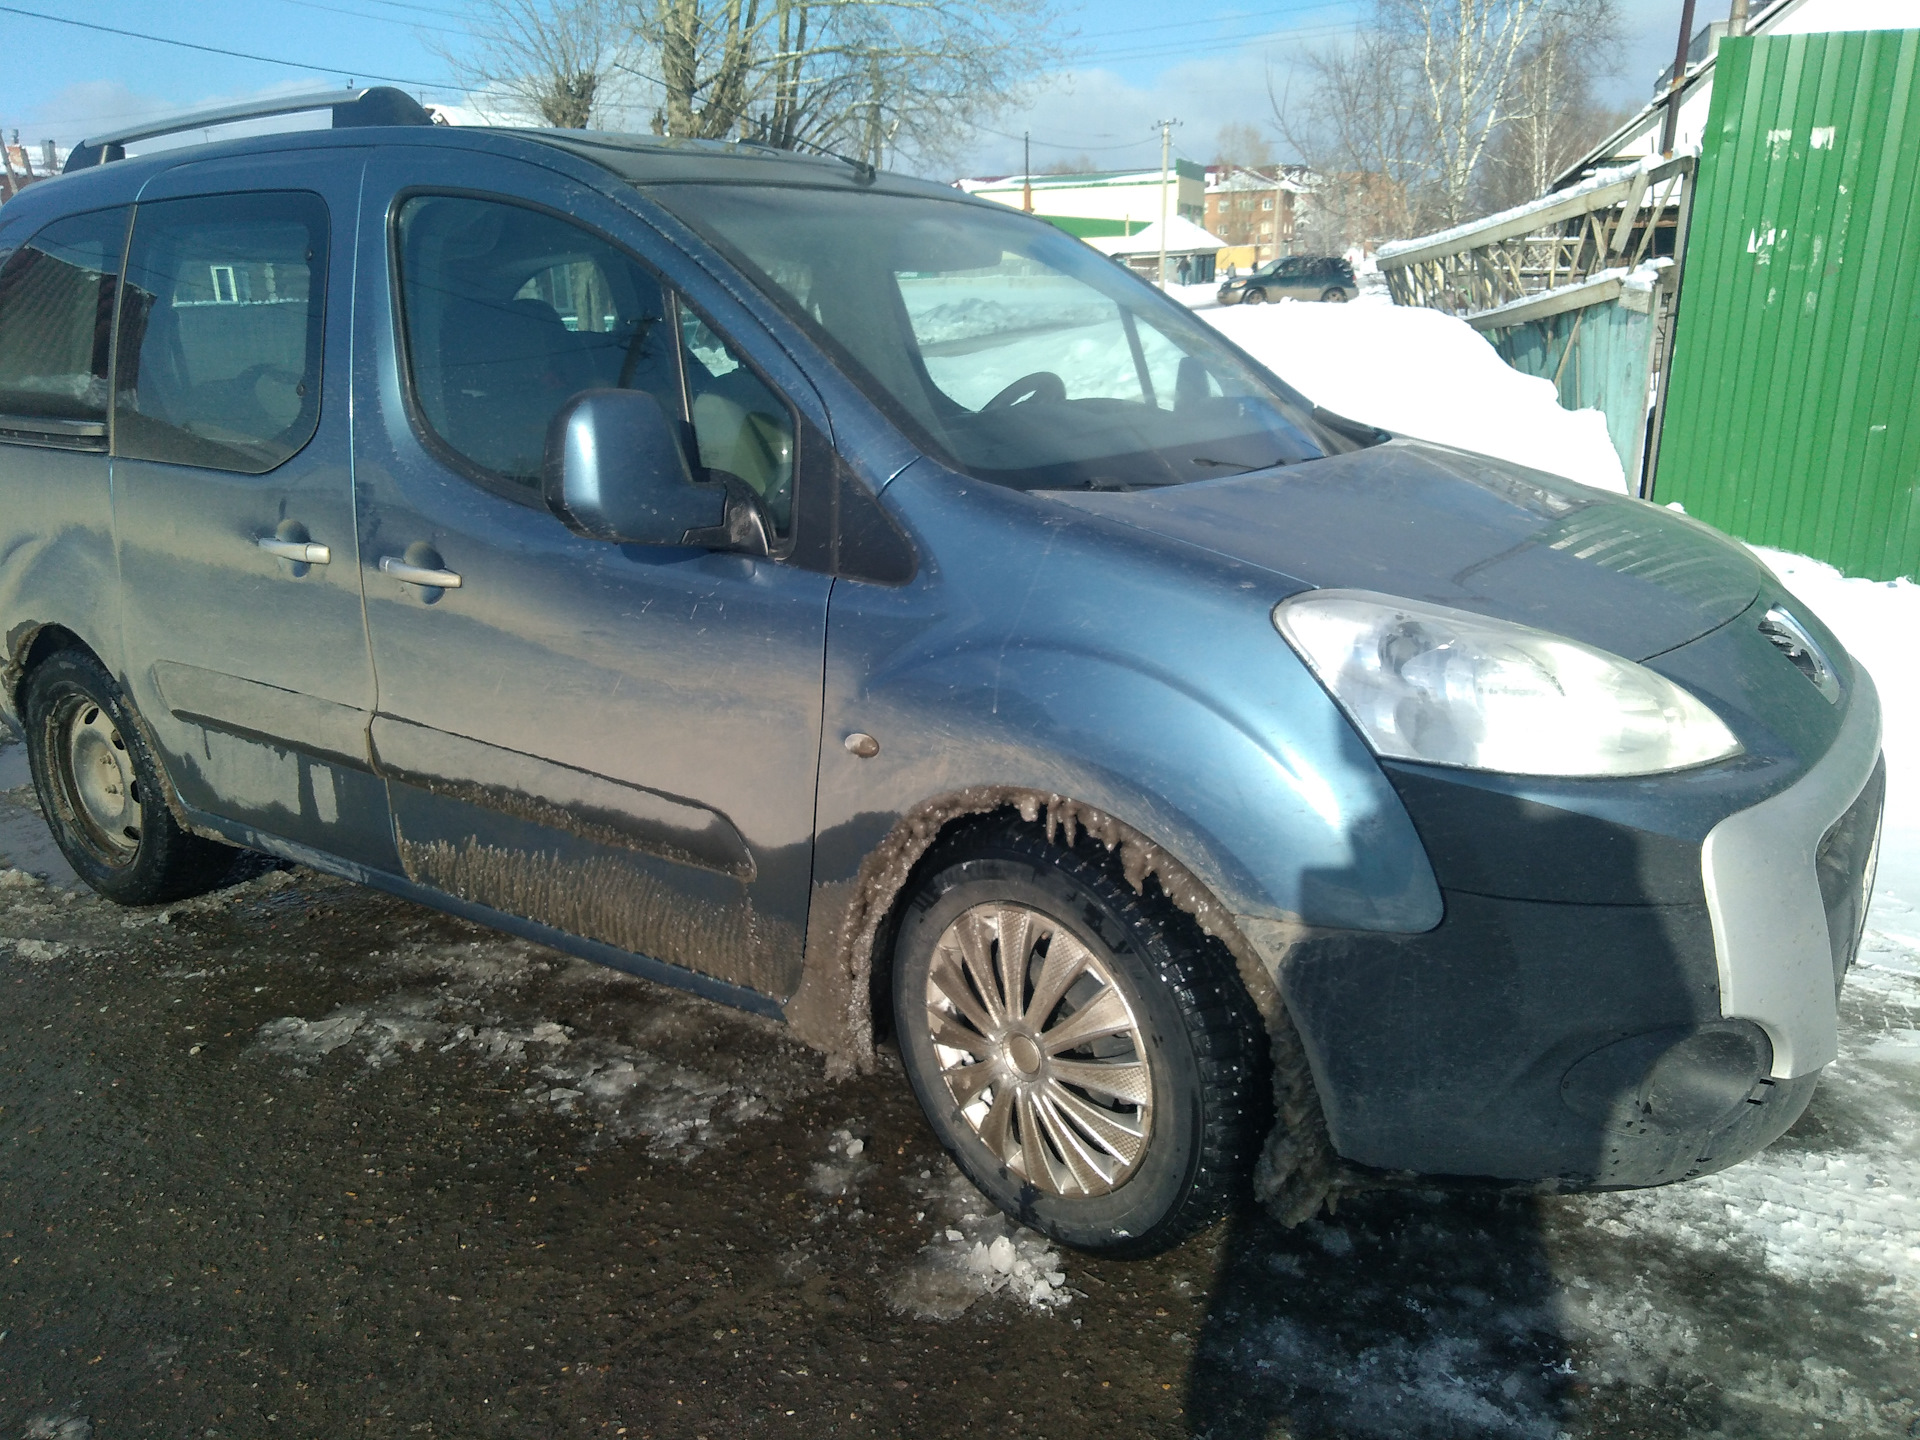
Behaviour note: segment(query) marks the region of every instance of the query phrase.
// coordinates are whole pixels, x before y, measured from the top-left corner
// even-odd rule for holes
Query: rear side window
[[[650,270],[599,236],[549,214],[511,204],[457,195],[409,198],[399,212],[396,234],[407,368],[415,412],[433,439],[473,478],[517,499],[538,500],[548,425],[571,397],[591,388],[648,390],[688,430],[690,460],[716,478],[732,477],[761,498],[776,536],[789,531],[792,505],[794,425],[786,406],[698,316],[681,306]]]
[[[9,437],[104,450],[111,330],[115,291],[128,220],[127,207],[71,216],[42,228],[0,265],[0,430]]]
[[[304,192],[273,192],[163,201],[139,205],[123,291],[115,422],[115,453],[131,458],[251,473],[270,471],[304,447],[318,429],[329,215],[319,196]]]

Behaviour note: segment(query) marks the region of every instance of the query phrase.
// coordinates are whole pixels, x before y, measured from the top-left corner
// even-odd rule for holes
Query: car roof
[[[869,167],[838,157],[805,155],[756,144],[674,139],[603,132],[527,128],[408,125],[286,131],[168,148],[141,156],[89,166],[29,187],[0,210],[0,228],[12,228],[8,221],[48,220],[59,215],[132,202],[151,177],[177,167],[212,159],[313,151],[318,149],[410,146],[551,161],[563,154],[638,187],[680,183],[785,185],[926,196],[972,205],[991,205],[947,186]]]

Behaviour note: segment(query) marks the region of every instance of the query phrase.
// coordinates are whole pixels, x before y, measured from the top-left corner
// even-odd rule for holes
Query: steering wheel
[[[277,381],[290,392],[301,391],[307,379],[305,372],[269,362],[252,365],[235,377],[234,383],[240,393],[259,403],[258,386],[263,379]]]
[[[1002,389],[983,406],[982,410],[992,410],[1010,407],[1028,400],[1061,401],[1066,398],[1066,388],[1062,379],[1053,372],[1038,371],[1023,376]]]

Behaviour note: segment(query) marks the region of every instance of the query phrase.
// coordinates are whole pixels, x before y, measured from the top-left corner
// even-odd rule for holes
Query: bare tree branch
[[[630,21],[616,0],[478,0],[471,26],[475,43],[471,51],[434,46],[461,84],[484,109],[490,101],[537,116],[546,124],[559,128],[585,128],[598,120],[619,51],[631,32]]]
[[[1372,20],[1347,45],[1309,54],[1299,95],[1271,98],[1280,130],[1308,164],[1324,176],[1309,223],[1321,230],[1320,245],[1404,235],[1466,219],[1486,196],[1491,172],[1506,171],[1509,190],[1524,176],[1541,192],[1573,135],[1589,128],[1566,117],[1571,103],[1585,97],[1588,76],[1608,69],[1617,46],[1616,0],[1374,0]],[[1518,143],[1530,152],[1523,160],[1511,151]]]

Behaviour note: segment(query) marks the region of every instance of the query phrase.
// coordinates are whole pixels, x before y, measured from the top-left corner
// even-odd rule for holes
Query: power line
[[[1078,61],[1093,61],[1108,62],[1138,59],[1173,58],[1216,52],[1285,39],[1302,40],[1350,32],[1356,27],[1351,23],[1334,23],[1291,29],[1267,31],[1221,38],[1185,45],[1124,48],[1076,57]]]
[[[442,34],[466,36],[472,34],[471,30],[459,29],[448,26],[428,24],[424,21],[395,15],[377,15],[323,3],[319,0],[282,0],[282,2],[307,8],[351,17],[375,23],[383,23]],[[426,11],[435,14],[446,12]]]
[[[443,88],[445,82],[379,74],[352,67],[325,67],[306,62],[298,62],[123,29],[0,4],[0,12],[61,24],[77,28],[233,58],[275,65],[310,73],[334,73],[364,77],[411,87]]]
[[[1104,152],[1127,149],[1135,149],[1142,145],[1151,143],[1151,136],[1138,140],[1106,145],[1091,145],[1050,141],[1034,138],[1030,143],[1047,148],[1092,152]],[[1005,139],[1020,140],[1026,137],[1005,132],[983,125],[973,125],[973,129]]]
[[[1267,19],[1275,16],[1310,12],[1329,9],[1353,9],[1353,0],[1316,0],[1316,3],[1285,6],[1270,10],[1206,17],[1129,27],[1125,29],[1087,34],[1073,37],[1077,39],[1094,39],[1135,35],[1152,31],[1194,28],[1207,25],[1238,23]]]

